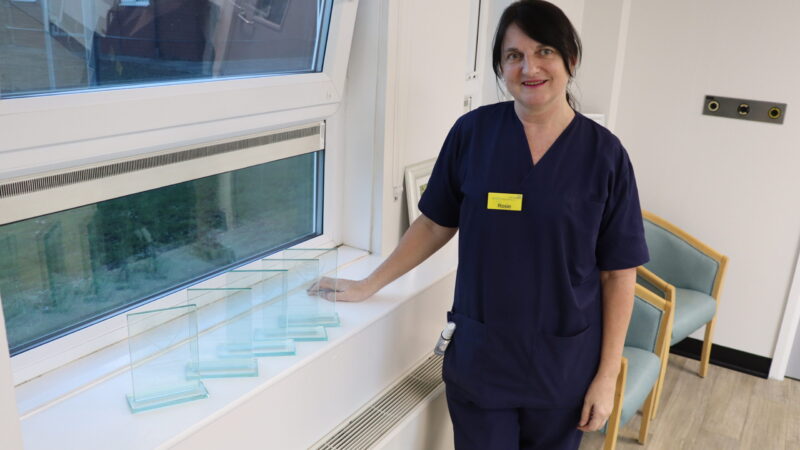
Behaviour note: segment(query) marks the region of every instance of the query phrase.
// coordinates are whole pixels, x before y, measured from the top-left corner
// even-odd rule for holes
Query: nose
[[[537,73],[539,70],[539,63],[536,58],[529,56],[531,55],[526,55],[523,60],[522,69],[523,74],[530,75]]]

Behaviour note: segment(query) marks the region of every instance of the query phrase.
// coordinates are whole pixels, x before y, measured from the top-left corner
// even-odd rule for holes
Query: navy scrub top
[[[602,334],[602,290],[598,271],[636,267],[649,261],[633,169],[626,151],[613,133],[578,113],[540,160],[533,166],[525,131],[513,108],[513,101],[481,107],[461,117],[449,132],[419,204],[420,212],[441,226],[459,228],[459,261],[453,307],[447,317],[458,325],[444,359],[443,376],[447,386],[483,408],[555,408],[580,406],[599,365]],[[487,209],[489,193],[522,194],[522,211]]]

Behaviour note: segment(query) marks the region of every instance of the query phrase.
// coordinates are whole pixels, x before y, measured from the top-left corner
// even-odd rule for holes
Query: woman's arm
[[[583,431],[595,431],[602,428],[611,413],[617,377],[621,366],[622,352],[633,307],[636,276],[636,268],[631,268],[622,270],[608,271],[601,271],[600,277],[603,291],[603,332],[600,364],[596,375],[587,392],[579,427]]]
[[[422,262],[438,250],[455,235],[458,229],[440,226],[424,215],[420,215],[410,226],[391,255],[372,273],[364,279],[359,281],[342,279],[336,280],[335,286],[337,291],[336,300],[354,302],[361,301],[369,297],[386,285],[398,278]],[[319,286],[321,290],[320,295],[324,298],[331,296],[323,289],[332,289],[334,285],[331,279],[322,279]]]
[[[603,339],[600,365],[598,371],[598,376],[610,377],[616,380],[621,364],[622,352],[633,308],[636,277],[636,268],[630,268],[616,271],[602,271],[600,276],[603,292]]]

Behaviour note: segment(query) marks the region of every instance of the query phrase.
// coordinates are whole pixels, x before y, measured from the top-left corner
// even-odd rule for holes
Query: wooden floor
[[[643,446],[636,441],[642,414],[637,414],[620,432],[616,448],[620,450],[641,449],[764,450],[800,450],[800,381],[789,379],[782,381],[767,380],[711,365],[705,379],[698,377],[699,362],[671,354],[669,361],[658,417],[651,422],[647,444]],[[580,450],[602,449],[604,435],[599,433],[585,433]]]

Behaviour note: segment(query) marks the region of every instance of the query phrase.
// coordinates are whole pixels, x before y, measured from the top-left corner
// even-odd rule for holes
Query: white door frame
[[[800,251],[798,251],[798,255],[781,326],[770,368],[769,375],[769,379],[783,380],[785,376],[792,349],[800,320]]]

